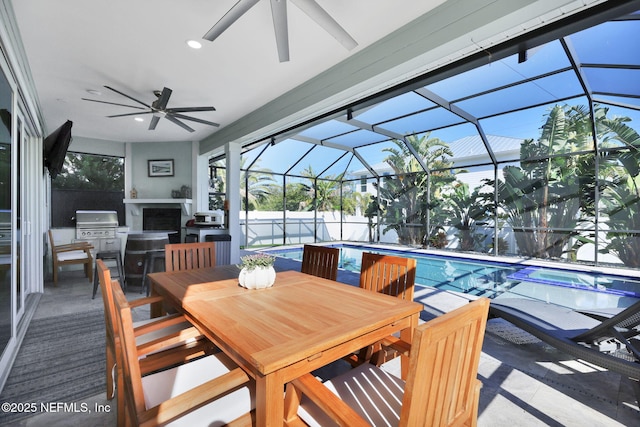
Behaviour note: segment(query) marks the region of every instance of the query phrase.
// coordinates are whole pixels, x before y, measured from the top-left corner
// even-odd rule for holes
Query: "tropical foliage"
[[[286,177],[284,189],[276,180],[270,170],[250,171],[244,170],[244,160],[241,164],[242,171],[240,191],[243,202],[242,209],[265,211],[279,211],[283,210],[294,211],[341,211],[345,214],[354,214],[361,196],[353,191],[353,187],[343,182],[343,174],[336,176],[330,175],[319,177],[310,165],[303,170],[300,177],[296,178]]]
[[[421,136],[413,135],[407,137],[406,141],[394,140],[396,147],[383,149],[390,154],[385,158],[385,162],[393,169],[394,175],[386,178],[379,189],[380,197],[380,205],[384,226],[384,232],[395,229],[400,243],[410,245],[423,245],[428,242],[427,236],[435,233],[438,225],[444,223],[444,216],[432,215],[435,222],[431,230],[427,230],[427,218],[429,212],[438,213],[438,203],[429,203],[429,192],[434,193],[445,184],[452,182],[455,178],[447,168],[451,166],[449,159],[453,154],[445,142],[437,138],[431,138],[429,132]],[[420,162],[429,166],[434,171],[430,175],[425,171]],[[440,172],[435,170],[444,170]]]
[[[321,178],[314,172],[310,164],[306,169],[302,171],[301,175],[309,179],[310,185],[303,185],[304,191],[307,195],[311,203],[305,206],[307,210],[330,211],[341,211],[345,214],[351,214],[355,213],[356,201],[352,187],[343,183],[343,173],[337,176],[333,175],[325,176]]]
[[[595,105],[592,109],[582,106],[554,105],[545,116],[538,139],[526,139],[521,143],[519,161],[502,167],[500,179],[485,179],[477,189],[455,179],[462,171],[454,169],[453,153],[448,144],[428,133],[408,136],[403,140],[393,140],[393,146],[383,149],[386,154],[384,161],[392,170],[392,174],[381,178],[375,195],[353,191],[353,184],[345,183],[343,175],[320,177],[309,165],[298,178],[285,177],[287,195],[268,172],[251,172],[248,189],[249,197],[243,196],[250,209],[339,211],[345,214],[360,212],[367,220],[369,241],[378,241],[377,230],[397,232],[399,244],[444,247],[449,245],[447,229],[455,229],[458,251],[483,251],[495,246],[493,223],[513,234],[517,251],[521,256],[552,259],[574,257],[584,243],[597,243],[601,252],[615,255],[628,266],[640,268],[640,136],[630,125],[630,118],[611,116],[609,107]],[[498,253],[502,253],[510,247],[503,232],[498,242]]]
[[[262,204],[266,203],[276,186],[276,182],[272,174],[269,169],[257,171],[246,171],[246,158],[241,158],[240,163],[241,174],[240,179],[239,198],[241,201],[241,209],[245,209],[254,210],[259,209]],[[223,173],[224,169],[224,165],[217,163],[211,167],[216,170],[215,176],[209,180],[209,192],[222,193],[226,187],[226,173]],[[221,202],[221,198],[217,195],[210,198],[210,206],[219,206]],[[258,166],[260,162],[259,158],[254,165]],[[282,209],[281,205],[278,209]]]
[[[616,254],[625,265],[636,268],[640,267],[640,137],[636,131],[627,125],[628,118],[616,118],[614,119],[602,119],[601,128],[606,141],[622,145],[623,149],[603,149],[603,159],[600,176],[602,190],[600,199],[603,206],[603,213],[609,230],[606,234],[607,246],[602,252]]]
[[[625,117],[609,117],[609,108],[595,105],[593,117],[585,106],[556,106],[549,112],[538,141],[525,140],[521,147],[520,166],[508,166],[503,169],[503,180],[485,182],[491,186],[495,185],[498,196],[498,213],[513,229],[520,255],[543,258],[558,258],[567,254],[572,257],[583,243],[595,242],[595,219],[599,218],[599,228],[607,228],[605,248],[602,252],[616,254],[626,265],[640,267],[640,239],[635,231],[639,229],[639,157],[640,140],[637,133],[625,123],[630,120]],[[599,140],[600,158],[596,158],[593,142]],[[492,206],[492,194],[487,196],[487,206]],[[594,138],[593,125],[597,131]]]
[[[266,201],[274,188],[275,182],[272,175],[268,171],[248,172],[242,168],[244,161],[241,161],[241,170],[243,170],[240,179],[240,200],[243,202],[241,208],[252,210],[259,209],[260,205]]]
[[[477,188],[471,193],[468,184],[456,182],[449,186],[450,190],[443,199],[442,208],[447,217],[447,224],[456,228],[457,232],[456,236],[459,242],[459,249],[463,251],[472,251],[481,249],[482,243],[486,238],[485,234],[476,230],[478,224],[487,217],[487,212],[483,202],[483,197]]]
[[[503,179],[496,183],[491,180],[486,181],[487,185],[494,187],[497,194],[499,213],[513,229],[520,254],[528,257],[549,258],[558,258],[566,251],[575,250],[568,245],[572,237],[576,237],[578,233],[576,230],[584,212],[586,200],[594,200],[586,183],[594,182],[595,172],[593,165],[593,137],[589,129],[590,115],[584,109],[557,105],[552,108],[548,115],[539,140],[527,139],[522,143],[520,151],[520,166],[508,166],[503,169]],[[493,194],[489,194],[487,202],[489,206],[494,203]]]
[[[65,158],[63,170],[52,183],[52,188],[57,189],[92,190],[122,191],[124,187],[124,159],[117,157],[112,157],[79,153],[69,152]]]

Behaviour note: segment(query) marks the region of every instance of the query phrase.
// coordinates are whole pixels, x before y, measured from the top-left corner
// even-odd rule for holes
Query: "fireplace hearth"
[[[181,243],[181,208],[143,208],[143,230],[150,230],[177,231],[177,233],[168,234],[170,243]]]

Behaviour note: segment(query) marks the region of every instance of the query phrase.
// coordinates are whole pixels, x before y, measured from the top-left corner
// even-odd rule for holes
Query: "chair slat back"
[[[117,326],[115,323],[115,310],[111,288],[115,281],[120,287],[118,280],[112,280],[109,268],[106,265],[102,259],[96,259],[96,266],[105,312],[105,323],[107,330],[107,338],[113,340],[117,332]],[[108,336],[110,332],[111,337]]]
[[[417,327],[414,333],[411,350],[409,373],[407,380],[400,419],[400,426],[413,426],[417,425],[434,426],[476,425],[480,385],[477,374],[489,307],[489,299],[481,298],[436,318]]]
[[[398,297],[405,300],[413,301],[416,264],[416,260],[412,258],[408,258],[364,252],[362,258],[360,277],[360,286],[361,288]]]
[[[197,242],[193,243],[187,243],[169,244],[165,245],[165,269],[167,272],[188,270],[205,268],[215,266],[215,242]]]
[[[303,257],[302,261],[301,272],[323,278],[336,281],[337,277],[337,272],[340,252],[339,248],[311,245],[305,244],[303,248]]]
[[[55,239],[54,236],[54,235],[51,229],[49,229],[48,232],[49,240],[51,245],[52,251],[54,250],[58,243]]]
[[[119,339],[121,346],[121,351],[117,352],[118,362],[122,368],[124,376],[118,379],[126,384],[118,384],[118,387],[123,387],[126,411],[126,415],[133,425],[137,425],[137,415],[143,413],[146,409],[145,405],[141,371],[139,362],[131,310],[127,300],[120,286],[112,286],[112,294],[113,298],[115,319],[117,327],[120,332]]]

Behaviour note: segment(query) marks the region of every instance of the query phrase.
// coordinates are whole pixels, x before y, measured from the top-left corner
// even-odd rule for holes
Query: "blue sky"
[[[519,63],[517,54],[485,65],[381,102],[363,111],[353,111],[354,119],[381,127],[398,134],[410,134],[433,129],[431,136],[450,142],[476,134],[475,126],[465,122],[457,115],[437,105],[425,97],[432,93],[453,103],[455,107],[474,117],[492,117],[478,121],[486,134],[521,139],[530,138],[537,139],[550,109],[559,102],[571,105],[588,105],[587,98],[582,95],[583,89],[559,40],[528,50],[527,60]],[[589,79],[587,86],[601,99],[632,106],[636,110],[610,106],[610,116],[623,115],[631,117],[634,123],[640,123],[640,101],[637,97],[640,92],[640,69],[624,69],[593,66],[599,64],[640,65],[640,55],[629,55],[628,52],[640,52],[640,40],[635,31],[637,23],[617,21],[588,29],[570,36],[568,40],[578,59],[592,64],[581,70]],[[380,141],[387,137],[357,128],[349,123],[333,120],[317,125],[300,133],[306,137],[343,144],[351,148]],[[295,141],[284,141],[267,149],[260,162],[262,166],[278,172],[286,172],[312,146]],[[312,164],[315,172],[322,171],[341,155],[341,151],[324,147],[318,147],[290,171],[295,174]],[[388,153],[381,150],[390,143],[383,143],[357,149],[370,165],[382,162]],[[334,174],[346,168],[347,159],[342,159],[329,173]],[[611,92],[630,94],[625,98],[604,94]],[[361,169],[361,164],[357,161],[349,166],[349,170]]]

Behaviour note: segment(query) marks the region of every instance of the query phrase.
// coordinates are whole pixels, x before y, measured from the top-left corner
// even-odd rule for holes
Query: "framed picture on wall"
[[[148,160],[148,177],[161,177],[174,176],[174,159],[162,159],[160,160]]]

